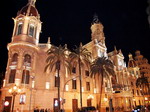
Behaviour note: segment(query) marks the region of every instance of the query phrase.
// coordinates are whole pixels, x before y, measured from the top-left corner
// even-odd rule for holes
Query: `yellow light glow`
[[[12,89],[9,89],[8,92],[11,93],[12,91]]]
[[[20,79],[15,79],[15,83],[17,87],[18,86],[20,85]]]
[[[14,86],[13,89],[16,90],[17,88],[17,86]]]
[[[146,98],[145,96],[145,100],[148,100],[147,96]]]
[[[82,92],[84,92],[84,87],[82,87]]]
[[[32,81],[32,87],[33,89],[35,85],[35,81]]]
[[[94,93],[97,93],[97,91],[95,87],[94,89]]]
[[[27,16],[26,15],[25,19],[29,20],[29,17]]]
[[[46,89],[50,89],[50,82],[46,82]]]
[[[66,85],[66,91],[70,90],[69,89],[69,85]]]
[[[104,98],[104,101],[108,101],[108,98]]]
[[[90,95],[86,98],[89,99],[94,99],[94,96],[92,95]]]
[[[21,91],[21,89],[18,89],[18,93],[22,92]]]

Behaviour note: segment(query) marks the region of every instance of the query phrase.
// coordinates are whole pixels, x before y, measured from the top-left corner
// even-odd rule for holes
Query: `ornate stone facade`
[[[14,20],[14,29],[12,37],[12,41],[7,45],[8,51],[8,61],[3,86],[1,90],[1,105],[0,109],[10,111],[11,107],[12,97],[8,92],[8,89],[12,87],[15,84],[22,89],[22,94],[16,96],[14,104],[14,110],[18,109],[25,112],[32,110],[37,107],[39,108],[55,110],[55,107],[57,107],[57,87],[56,82],[57,78],[57,74],[55,71],[49,72],[51,71],[44,72],[46,64],[45,59],[46,61],[47,56],[46,51],[51,48],[50,37],[47,43],[39,43],[39,39],[41,30],[41,25],[40,16],[35,6],[35,0],[29,0],[28,4],[19,11],[16,18]],[[135,86],[136,80],[139,75],[139,68],[136,66],[132,66],[126,67],[126,63],[124,61],[124,57],[121,50],[113,49],[115,50],[107,54],[107,48],[105,44],[105,38],[103,30],[103,26],[96,17],[93,22],[91,28],[91,42],[90,42],[83,46],[88,49],[91,53],[92,57],[91,61],[99,57],[106,57],[112,61],[114,65],[115,69],[115,76],[110,78],[110,80],[104,79],[103,91],[102,98],[102,111],[105,112],[107,107],[108,109],[112,104],[114,111],[130,111],[136,105],[142,104],[143,99],[139,98],[137,103],[135,105],[134,95],[134,91],[139,91]],[[79,104],[80,104],[79,75],[77,67],[76,66],[70,75],[62,65],[60,72],[60,96],[65,99],[64,106],[60,106],[68,112],[75,112],[77,108],[80,108]],[[83,103],[83,107],[88,106],[93,106],[97,107],[99,99],[100,87],[99,78],[94,79],[89,76],[89,69],[85,67],[82,70],[82,81]],[[8,99],[10,103],[9,106],[4,106],[4,103]]]

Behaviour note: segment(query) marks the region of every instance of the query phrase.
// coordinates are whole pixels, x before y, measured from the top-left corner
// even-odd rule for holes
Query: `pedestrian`
[[[46,107],[45,112],[48,112],[47,108]]]
[[[36,112],[40,112],[39,108],[38,107]]]
[[[52,112],[50,108],[46,111],[48,112]]]

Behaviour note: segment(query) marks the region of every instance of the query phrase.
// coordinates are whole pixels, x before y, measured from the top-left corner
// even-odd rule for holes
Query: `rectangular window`
[[[139,95],[139,91],[137,89],[137,95]]]
[[[45,84],[46,88],[46,89],[50,89],[50,82],[46,82],[46,86]]]
[[[55,87],[58,87],[58,82],[59,80],[57,76],[55,76]]]
[[[22,82],[21,83],[25,84],[29,84],[30,75],[29,74],[29,70],[23,70],[22,78]]]
[[[134,96],[134,89],[132,89],[132,92]]]
[[[90,91],[90,82],[86,82],[86,90],[89,91]]]
[[[16,70],[14,69],[15,70],[11,70],[9,77],[9,83],[14,83],[15,82],[15,78]]]
[[[21,94],[20,97],[20,99],[19,103],[21,104],[25,104],[26,96],[25,94]]]
[[[65,88],[67,92],[69,89],[69,85],[65,85],[67,86]]]
[[[32,37],[34,36],[34,26],[32,25],[29,26],[29,31],[28,35]]]
[[[22,25],[24,24],[20,23],[19,22],[16,35],[18,35],[22,33]]]
[[[72,89],[77,89],[77,81],[76,80],[72,80]]]
[[[74,66],[72,69],[72,73],[76,73],[76,68]]]
[[[85,70],[85,75],[88,76],[89,76],[89,71],[87,70]]]

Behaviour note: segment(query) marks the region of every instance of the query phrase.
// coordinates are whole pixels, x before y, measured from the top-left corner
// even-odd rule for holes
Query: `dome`
[[[39,15],[37,9],[36,10],[35,6],[28,4],[22,8],[18,13],[17,15],[21,15],[19,14],[26,15],[28,13],[26,12],[30,13],[27,15],[32,16],[38,17]],[[29,12],[28,12],[28,8],[29,10]]]

